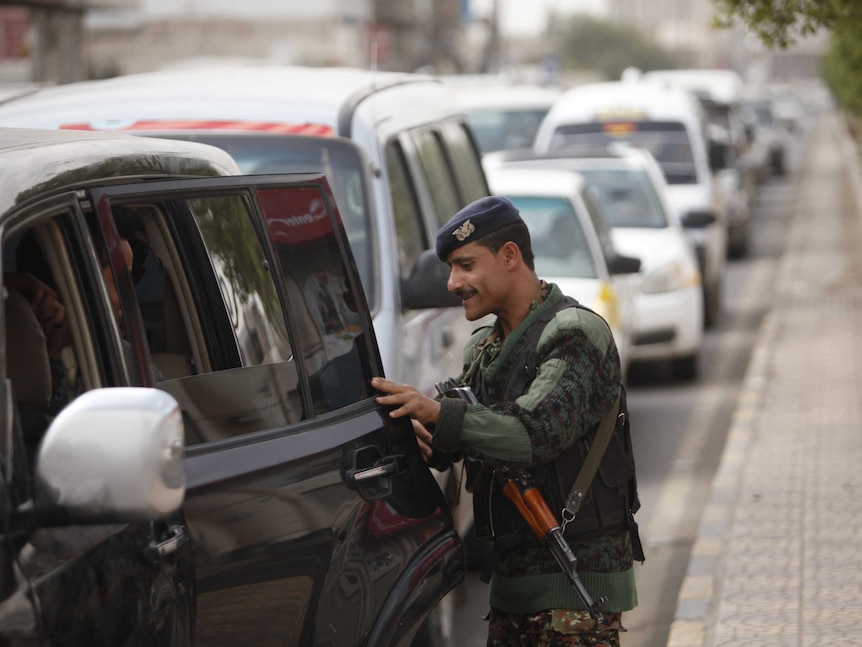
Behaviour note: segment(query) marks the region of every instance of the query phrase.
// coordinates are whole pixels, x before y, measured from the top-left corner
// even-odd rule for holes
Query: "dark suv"
[[[463,580],[463,551],[437,483],[425,465],[408,422],[392,420],[376,402],[368,380],[383,371],[368,309],[335,203],[324,175],[243,176],[227,153],[204,145],[145,138],[0,128],[0,232],[4,273],[0,375],[3,416],[0,420],[0,537],[0,644],[103,645],[408,645],[431,626],[425,619],[443,595]],[[34,316],[32,285],[49,285],[65,305],[68,331],[59,353],[47,351],[53,338]]]

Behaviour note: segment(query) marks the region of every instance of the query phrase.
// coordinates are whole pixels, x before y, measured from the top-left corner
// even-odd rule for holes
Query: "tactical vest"
[[[575,519],[565,527],[565,536],[570,539],[585,539],[627,530],[631,536],[634,558],[642,562],[644,558],[634,514],[639,508],[634,458],[624,389],[621,384],[621,395],[616,427],[589,490]],[[474,514],[477,536],[491,539],[499,551],[504,553],[528,542],[536,543],[535,536],[512,503],[505,496],[491,469],[486,468],[481,470],[473,482]],[[598,426],[587,436],[579,439],[552,462],[528,468],[535,483],[558,518],[587,454]],[[556,308],[551,309],[536,321],[528,333],[516,366],[521,367],[511,377],[502,398],[503,402],[513,400],[526,392],[538,372],[536,347],[544,328],[560,309],[576,307],[593,312],[568,296]],[[474,378],[473,389],[480,403],[490,406],[490,402],[479,371]]]

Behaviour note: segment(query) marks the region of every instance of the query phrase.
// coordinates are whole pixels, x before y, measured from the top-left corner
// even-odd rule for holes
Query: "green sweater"
[[[513,402],[499,402],[521,352],[527,332],[544,310],[552,308],[564,298],[559,288],[552,284],[547,298],[524,319],[499,348],[487,348],[479,366],[492,406],[468,405],[462,400],[444,398],[433,438],[434,448],[442,453],[475,455],[492,466],[512,465],[525,467],[552,461],[578,439],[594,430],[619,393],[621,374],[618,353],[609,327],[599,316],[579,308],[567,308],[558,312],[545,328],[538,342],[538,374],[526,392]],[[546,547],[533,544],[511,551],[498,562],[491,581],[490,602],[493,607],[504,612],[532,613],[547,609],[584,609],[584,605]],[[627,530],[611,535],[570,542],[578,561],[579,576],[594,599],[604,596],[608,599],[607,612],[628,611],[637,605],[631,544]],[[477,329],[464,351],[465,372],[479,353],[480,346],[494,328],[490,326]]]

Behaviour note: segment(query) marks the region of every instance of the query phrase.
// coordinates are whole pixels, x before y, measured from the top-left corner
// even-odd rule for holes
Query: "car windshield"
[[[358,269],[367,301],[372,312],[377,310],[377,280],[374,248],[369,208],[368,191],[363,173],[363,162],[359,151],[354,144],[329,138],[292,136],[286,135],[207,133],[189,131],[165,134],[154,134],[153,136],[201,142],[219,147],[231,155],[244,174],[324,173],[329,181]]]
[[[642,121],[604,121],[579,124],[569,124],[561,126],[555,131],[551,143],[551,149],[566,148],[581,145],[601,147],[614,142],[626,142],[635,146],[647,149],[658,161],[669,184],[692,184],[697,182],[697,171],[694,161],[691,144],[684,125],[678,122]]]
[[[510,199],[520,212],[530,231],[536,271],[539,275],[551,278],[597,278],[598,274],[595,261],[584,230],[571,202],[564,198],[550,197],[520,196],[508,195]]]
[[[531,147],[540,123],[548,111],[548,108],[519,109],[504,109],[476,109],[467,111],[468,122],[473,131],[480,149],[484,153],[506,150],[510,150]]]
[[[654,185],[645,171],[633,169],[580,169],[579,171],[595,189],[595,194],[604,213],[612,227],[664,228],[668,226],[668,220],[660,199]]]
[[[759,123],[764,126],[772,126],[774,122],[774,117],[771,109],[768,103],[764,102],[752,103],[751,107]]]

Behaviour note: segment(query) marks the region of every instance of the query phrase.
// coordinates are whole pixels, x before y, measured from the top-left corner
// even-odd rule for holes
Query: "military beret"
[[[445,261],[451,252],[507,225],[522,221],[520,213],[510,200],[501,196],[487,196],[479,199],[467,205],[452,217],[438,232],[436,239],[436,252],[439,259]]]

